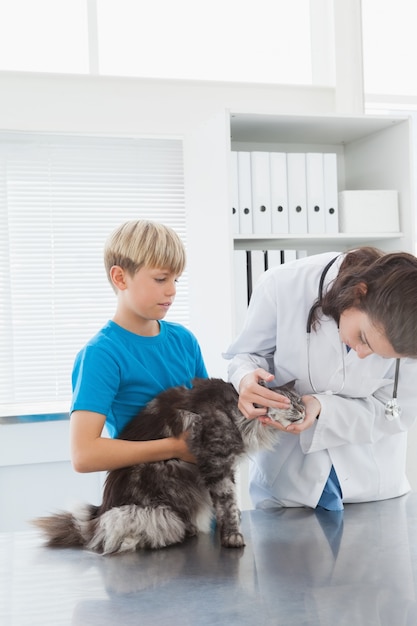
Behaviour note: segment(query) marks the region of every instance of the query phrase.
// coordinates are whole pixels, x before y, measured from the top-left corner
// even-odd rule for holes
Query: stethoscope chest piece
[[[401,407],[400,407],[396,398],[393,398],[385,404],[385,416],[387,420],[391,421],[400,418],[402,412]]]
[[[400,358],[396,358],[396,363],[394,383],[393,394],[392,398],[386,403],[385,408],[385,416],[387,420],[391,421],[397,419],[401,417],[402,410],[398,403],[397,398],[397,392],[399,376],[400,362]]]

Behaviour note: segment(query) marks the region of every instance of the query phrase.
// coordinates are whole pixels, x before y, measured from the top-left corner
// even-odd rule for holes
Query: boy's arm
[[[195,462],[194,458],[189,451],[186,441],[187,433],[183,433],[179,438],[170,438],[148,441],[130,441],[101,437],[105,422],[105,416],[101,414],[87,411],[75,411],[71,414],[70,425],[70,440],[72,465],[77,472],[108,471],[141,463],[165,460],[176,458],[189,462]]]

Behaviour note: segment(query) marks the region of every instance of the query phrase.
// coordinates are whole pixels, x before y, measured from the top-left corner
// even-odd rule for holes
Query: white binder
[[[260,277],[265,271],[265,254],[263,250],[251,250],[251,269],[252,291]]]
[[[339,232],[339,220],[338,197],[337,168],[337,155],[334,153],[326,153],[323,155],[324,177],[325,212],[325,219],[326,233],[334,234]]]
[[[307,196],[307,221],[309,234],[324,234],[326,230],[325,224],[324,189],[324,178],[323,153],[306,153],[306,174]]]
[[[297,260],[297,250],[284,250],[284,263]]]
[[[280,153],[270,152],[270,159],[271,193],[271,212],[272,234],[288,234],[289,230],[288,209],[287,165],[287,157],[286,153]]]
[[[238,181],[238,157],[236,151],[231,151],[231,199],[232,221],[232,229],[234,234],[238,234],[240,232],[239,223],[239,204]]]
[[[269,152],[252,151],[251,154],[251,173],[252,195],[253,225],[253,234],[271,234],[271,203],[270,180],[270,165]]]
[[[251,161],[250,152],[244,151],[240,151],[237,153],[238,157],[238,183],[239,205],[239,220],[240,234],[253,234],[252,209],[251,175]]]
[[[307,234],[307,205],[305,153],[287,153],[287,160],[288,199],[289,215],[289,234]]]
[[[275,249],[269,249],[267,252],[267,269],[281,265],[283,261],[283,251]]]

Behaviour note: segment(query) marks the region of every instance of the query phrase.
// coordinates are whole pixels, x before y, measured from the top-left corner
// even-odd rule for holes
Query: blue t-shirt
[[[204,378],[208,376],[199,345],[194,335],[182,325],[170,322],[160,321],[160,333],[156,336],[149,337],[137,335],[122,328],[113,321],[109,321],[86,345],[76,356],[72,377],[73,395],[71,411],[79,410],[95,412],[106,416],[106,427],[111,437],[116,437],[145,404],[162,391],[170,387],[181,385],[191,388],[193,378]]]

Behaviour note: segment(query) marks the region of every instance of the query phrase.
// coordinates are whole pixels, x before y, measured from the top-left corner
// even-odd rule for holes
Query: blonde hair
[[[108,279],[111,285],[110,269],[116,265],[121,267],[132,276],[142,267],[165,269],[179,276],[184,270],[186,262],[185,248],[177,233],[170,228],[162,224],[145,220],[128,221],[120,226],[107,238],[104,249],[104,263]]]

